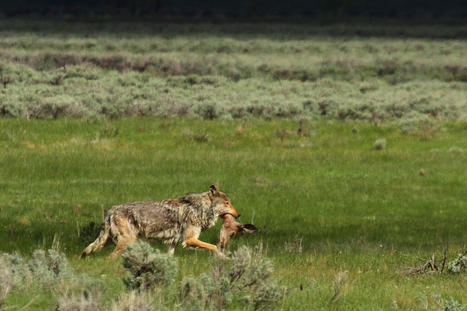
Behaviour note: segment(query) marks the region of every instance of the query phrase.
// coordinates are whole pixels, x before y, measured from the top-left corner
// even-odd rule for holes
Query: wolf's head
[[[221,216],[228,214],[234,216],[232,217],[238,218],[240,215],[235,209],[231,203],[230,200],[226,194],[220,191],[218,185],[214,184],[215,185],[211,185],[208,194],[211,201],[212,206],[217,213]]]

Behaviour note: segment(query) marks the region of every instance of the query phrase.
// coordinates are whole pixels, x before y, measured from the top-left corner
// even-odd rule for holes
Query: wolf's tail
[[[79,257],[80,259],[86,256],[103,248],[103,247],[106,243],[110,235],[110,227],[111,229],[110,223],[111,219],[110,215],[105,218],[104,222],[104,226],[96,240],[86,247],[82,252]]]

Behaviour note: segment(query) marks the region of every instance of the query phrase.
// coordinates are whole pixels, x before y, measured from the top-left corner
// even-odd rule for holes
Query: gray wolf
[[[177,243],[182,242],[184,247],[194,247],[209,250],[219,256],[224,257],[223,253],[215,245],[204,242],[198,239],[201,232],[213,226],[219,216],[231,215],[234,219],[240,216],[231,203],[229,197],[224,193],[220,191],[218,185],[211,185],[209,191],[200,193],[190,194],[178,198],[159,201],[126,203],[121,205],[113,206],[107,213],[105,217],[102,230],[96,240],[84,249],[79,257],[81,258],[102,248],[110,237],[116,245],[112,255],[119,255],[126,249],[127,245],[135,241],[138,237],[162,239],[169,247],[169,253],[173,254]]]
[[[251,224],[244,224],[237,222],[235,217],[231,213],[226,213],[221,216],[223,219],[223,224],[220,233],[220,246],[221,250],[225,248],[226,244],[228,243],[231,238],[240,232],[253,233],[258,231],[257,227]]]

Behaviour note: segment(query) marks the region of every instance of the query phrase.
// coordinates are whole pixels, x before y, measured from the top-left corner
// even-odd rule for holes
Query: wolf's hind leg
[[[123,253],[128,245],[135,241],[138,238],[135,236],[125,236],[127,237],[122,237],[122,238],[118,240],[116,247],[112,253],[111,254],[112,257],[115,257]]]
[[[112,220],[111,227],[112,232],[114,237],[116,237],[116,247],[111,254],[112,257],[118,256],[125,251],[126,247],[137,239],[137,230],[127,217],[121,216],[114,216]]]
[[[79,256],[80,259],[94,252],[98,251],[103,248],[107,241],[109,237],[110,233],[110,222],[109,217],[107,217],[104,222],[104,227],[95,241],[86,247]]]

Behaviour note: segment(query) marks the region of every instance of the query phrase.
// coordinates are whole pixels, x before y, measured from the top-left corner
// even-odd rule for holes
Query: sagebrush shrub
[[[156,304],[154,298],[154,293],[146,291],[130,291],[129,293],[125,293],[118,298],[112,305],[111,310],[114,311],[149,311],[158,310],[162,308],[156,308]]]
[[[433,119],[426,114],[420,113],[416,111],[411,111],[402,117],[399,121],[399,127],[402,133],[406,134],[422,130],[433,130],[435,126]]]
[[[16,252],[12,254],[2,254],[0,263],[4,266],[4,269],[10,271],[12,286],[26,286],[30,284],[33,280],[33,276],[27,265],[24,261],[22,256]]]
[[[207,104],[199,105],[194,109],[195,114],[203,119],[210,120],[217,119],[220,115],[221,113],[219,107],[215,104],[210,103],[212,104]]]
[[[217,310],[224,309],[235,303],[248,308],[252,306],[255,310],[271,305],[285,295],[285,288],[279,287],[272,276],[273,264],[264,257],[262,247],[252,249],[242,247],[232,254],[230,262],[213,258],[211,270],[196,277],[186,276],[179,285],[173,285],[177,272],[177,265],[174,257],[168,254],[162,254],[145,242],[139,241],[129,246],[123,255],[123,264],[129,274],[123,281],[131,291],[123,294],[109,306],[112,311],[126,311],[166,309],[169,304],[188,310]],[[102,310],[106,309],[102,304],[102,295],[105,290],[104,282],[84,274],[76,276],[64,255],[55,251],[35,250],[28,261],[18,254],[3,254],[0,258],[0,308],[11,290],[16,289],[41,288],[55,295],[60,291],[61,295],[57,300],[56,310],[65,311],[75,311]]]
[[[232,256],[232,264],[228,272],[230,279],[231,288],[236,292],[234,296],[239,296],[243,301],[253,305],[256,309],[274,302],[284,296],[285,292],[285,288],[279,287],[276,281],[272,276],[274,270],[272,262],[264,257],[262,246],[261,245],[252,250],[245,246],[238,249]]]
[[[451,311],[464,311],[466,306],[462,304],[454,298],[452,296],[447,299],[442,298],[441,294],[433,293],[429,296],[425,293],[421,293],[417,298],[422,306],[423,305],[425,310]]]
[[[30,259],[26,260],[18,253],[0,255],[0,263],[1,277],[5,284],[9,284],[9,288],[19,288],[26,289],[32,287],[40,287],[47,290],[59,290],[76,288],[83,292],[97,290],[103,290],[105,286],[103,281],[90,277],[84,273],[76,277],[73,269],[71,268],[65,255],[51,249],[47,251],[41,250],[34,251]]]
[[[197,278],[188,277],[183,280],[180,290],[180,301],[185,307],[193,310],[216,309],[220,309],[232,303],[233,294],[231,290],[230,281],[226,275],[220,271],[219,266],[214,266],[210,273],[204,273]]]
[[[51,249],[47,251],[41,250],[34,251],[30,259],[26,260],[18,253],[0,255],[0,309],[9,292],[17,288],[21,290],[26,290],[30,288],[39,288],[52,293],[63,292],[67,293],[59,298],[57,304],[57,310],[68,311],[82,311],[101,310],[99,298],[105,286],[103,281],[92,278],[84,274],[75,277],[74,270],[70,267],[65,255]]]
[[[463,305],[452,297],[448,298],[450,299],[444,300],[444,307],[442,311],[463,311],[465,310],[464,305]]]
[[[183,279],[180,290],[180,301],[186,307],[192,309],[222,309],[229,305],[235,300],[247,306],[253,306],[255,310],[271,304],[275,302],[284,296],[285,292],[284,288],[279,287],[272,276],[273,270],[273,266],[271,262],[263,257],[263,252],[261,246],[254,250],[245,247],[241,247],[231,256],[231,260],[228,262],[218,260],[214,262],[211,271],[203,274],[198,278],[188,277]]]
[[[77,295],[72,295],[71,297],[65,296],[59,298],[57,304],[56,311],[96,311],[103,310],[101,306],[100,299],[100,294],[97,292],[90,293],[88,292],[82,292]]]
[[[373,145],[373,149],[378,150],[382,150],[386,148],[386,146],[387,142],[385,138],[380,138],[376,140]]]
[[[0,256],[0,311],[2,308],[2,306],[5,300],[13,286],[14,285],[13,281],[13,276],[9,266],[8,267],[4,260]]]
[[[447,151],[450,153],[453,153],[462,154],[465,150],[462,148],[456,146],[452,146],[454,147],[450,147]]]
[[[32,257],[28,262],[28,266],[35,280],[45,287],[49,287],[53,286],[58,283],[62,282],[72,277],[74,273],[73,269],[69,265],[65,255],[50,249],[46,252],[43,250],[37,250],[33,252]]]
[[[455,259],[447,264],[447,271],[450,273],[455,273],[453,274],[460,273],[466,273],[467,271],[467,254],[459,254],[459,256]]]
[[[128,246],[126,251],[122,254],[123,260],[123,266],[128,270],[128,277],[124,279],[124,282],[127,287],[131,289],[147,289],[155,287],[162,284],[164,285],[168,285],[174,282],[178,268],[175,259],[169,254],[163,254],[157,249],[152,248],[147,242],[141,241],[140,240]]]
[[[78,276],[71,278],[72,283],[68,285],[72,287],[85,294],[89,293],[91,294],[95,293],[94,294],[95,297],[100,296],[100,293],[103,293],[106,289],[106,285],[104,281],[100,279],[92,277],[84,273],[79,276]]]
[[[199,279],[190,276],[184,278],[181,284],[180,291],[179,299],[181,303],[189,309],[196,310],[203,309],[205,306],[207,298],[206,297],[206,293],[204,285],[200,281]]]

